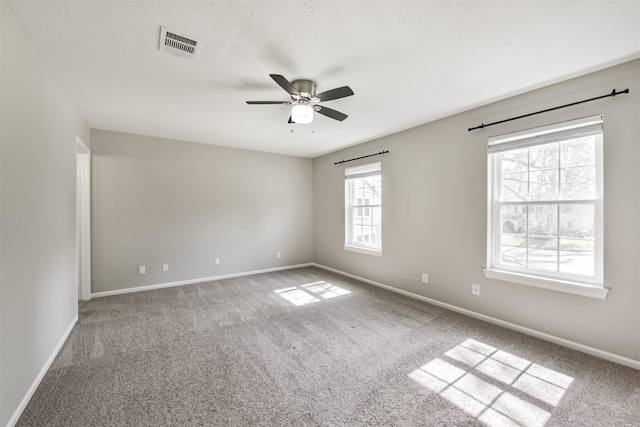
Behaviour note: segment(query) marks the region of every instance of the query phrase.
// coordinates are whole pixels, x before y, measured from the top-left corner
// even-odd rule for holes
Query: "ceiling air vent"
[[[164,50],[180,56],[195,58],[201,44],[200,39],[196,39],[174,31],[165,27],[161,27],[159,50]]]

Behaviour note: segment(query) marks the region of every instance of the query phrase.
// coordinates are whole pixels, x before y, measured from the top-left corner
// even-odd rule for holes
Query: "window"
[[[605,299],[607,290],[603,289],[603,217],[602,116],[599,115],[535,129],[489,138],[488,145],[489,181],[488,198],[488,268],[484,271],[488,277]]]
[[[381,240],[382,195],[381,162],[376,162],[348,168],[345,171],[345,244],[344,249],[380,256],[382,239]]]

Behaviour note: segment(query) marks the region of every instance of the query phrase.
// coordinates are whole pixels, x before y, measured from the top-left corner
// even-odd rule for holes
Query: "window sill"
[[[380,257],[382,256],[382,252],[381,250],[371,249],[363,247],[354,246],[345,244],[344,247],[345,250],[351,251],[364,254],[369,255]]]
[[[505,281],[535,287],[551,290],[598,299],[605,300],[610,289],[607,288],[586,285],[575,282],[540,277],[510,272],[502,270],[488,269],[484,269],[485,277],[487,278]]]

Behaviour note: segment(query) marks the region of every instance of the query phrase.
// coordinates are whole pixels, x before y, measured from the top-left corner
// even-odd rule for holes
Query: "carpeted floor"
[[[352,426],[476,426],[640,426],[640,372],[314,268],[305,268],[97,299],[81,303],[79,321],[18,422],[18,426]]]

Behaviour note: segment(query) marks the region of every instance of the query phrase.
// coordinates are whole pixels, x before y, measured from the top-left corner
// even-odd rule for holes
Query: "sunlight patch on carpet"
[[[421,367],[408,374],[411,379],[439,395],[490,427],[507,426],[543,427],[552,414],[547,410],[557,406],[572,382],[573,378],[473,339],[469,339],[444,353],[446,357],[465,365],[465,370],[439,358],[434,359]],[[504,384],[499,387],[482,379],[483,375]],[[509,392],[508,389],[521,391],[527,396],[526,400]]]
[[[315,282],[306,284],[299,287],[291,287],[273,291],[296,306],[300,306],[322,301],[316,297],[324,299],[329,299],[352,293],[349,291],[324,281]]]
[[[310,304],[315,302],[319,302],[320,300],[302,290],[295,287],[293,287],[273,291],[290,302],[296,306],[300,306]]]
[[[306,290],[310,291],[316,294],[325,299],[328,299],[352,293],[345,289],[339,287],[330,283],[323,281],[318,282],[311,283],[301,286]]]

